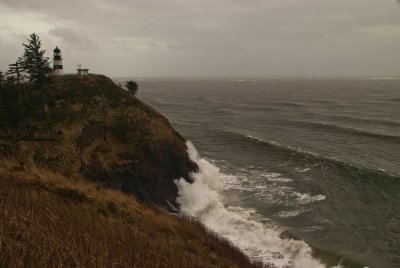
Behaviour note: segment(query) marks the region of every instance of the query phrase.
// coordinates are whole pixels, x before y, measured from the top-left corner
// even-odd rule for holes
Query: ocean
[[[269,264],[273,267],[296,267],[301,268],[324,267],[400,267],[400,79],[337,79],[295,78],[247,79],[140,79],[138,97],[153,106],[169,119],[174,128],[187,139],[190,157],[200,166],[199,173],[193,174],[194,184],[189,184],[182,180],[176,182],[179,190],[178,202],[183,212],[195,216],[208,227],[230,240],[251,257]],[[337,263],[328,265],[314,257],[310,250],[324,253],[320,256],[334,256]]]

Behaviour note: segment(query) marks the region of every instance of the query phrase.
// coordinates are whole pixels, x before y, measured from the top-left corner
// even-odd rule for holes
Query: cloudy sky
[[[236,76],[400,76],[400,0],[121,0],[117,1],[107,0],[0,0],[0,70],[5,70],[23,51],[21,44],[30,33],[36,32],[40,37],[49,57],[56,44],[61,48],[64,60],[64,69],[72,73],[78,62],[95,72],[113,76],[149,77]]]

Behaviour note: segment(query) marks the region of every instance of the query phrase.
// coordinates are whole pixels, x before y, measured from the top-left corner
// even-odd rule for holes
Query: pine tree
[[[51,71],[49,60],[50,59],[44,56],[46,50],[41,50],[41,42],[38,35],[34,33],[31,34],[29,39],[27,39],[28,43],[23,45],[25,49],[23,57],[23,66],[25,70],[29,76],[29,80],[34,83],[39,84],[43,83],[49,75]]]
[[[5,81],[5,75],[1,70],[0,72],[0,86],[2,86]]]
[[[23,72],[24,72],[23,67],[24,63],[23,62],[23,58],[21,57],[20,56],[14,64],[9,64],[9,69],[7,73],[8,76],[10,76],[14,77],[17,84],[20,84],[22,79],[24,75]]]

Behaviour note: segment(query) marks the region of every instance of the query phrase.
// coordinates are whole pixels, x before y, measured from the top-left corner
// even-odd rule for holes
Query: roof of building
[[[60,53],[61,51],[57,46],[54,50],[54,53]]]

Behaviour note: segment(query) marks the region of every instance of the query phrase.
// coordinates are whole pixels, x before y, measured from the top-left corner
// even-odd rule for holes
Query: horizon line
[[[122,76],[114,76],[110,75],[111,78],[116,79],[370,79],[395,80],[400,79],[400,75],[396,76],[382,75],[179,75],[149,76],[132,75]]]

